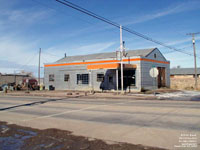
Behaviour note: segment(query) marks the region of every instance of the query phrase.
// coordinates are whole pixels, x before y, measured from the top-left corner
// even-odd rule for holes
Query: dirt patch
[[[113,99],[119,99],[123,98],[136,100],[146,100],[144,99],[152,100],[150,99],[154,100],[157,98],[154,96],[150,96],[150,94],[159,93],[157,94],[164,93],[171,93],[181,91],[179,90],[172,89],[166,88],[160,88],[162,89],[152,90],[146,90],[142,92],[134,92],[128,93],[130,92],[120,93],[108,91],[103,92],[92,92],[94,93],[87,91],[74,91],[66,90],[48,91],[47,90],[41,91],[30,91],[30,93],[26,93],[23,91],[11,91],[3,95],[16,96],[26,96],[47,97],[52,98],[50,97],[63,98],[81,98],[100,99],[104,98]]]
[[[34,150],[163,150],[159,148],[158,148],[142,146],[143,145],[136,145],[125,143],[121,143],[109,144],[104,141],[96,139],[87,138],[82,136],[78,136],[72,135],[72,133],[68,131],[61,130],[55,129],[51,129],[41,130],[25,127],[20,126],[12,124],[8,124],[4,122],[0,122],[0,149],[3,150],[12,150],[14,149],[25,150],[29,149]]]
[[[191,77],[178,77],[174,78],[170,78],[171,83],[169,84],[171,84],[171,88],[175,89],[188,90],[194,90],[195,88],[195,78]],[[197,81],[198,85],[198,89],[200,92],[200,80],[198,77],[198,83]]]

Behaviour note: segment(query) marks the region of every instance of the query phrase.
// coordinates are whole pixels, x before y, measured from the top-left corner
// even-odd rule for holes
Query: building
[[[97,91],[102,89],[107,90],[114,90],[121,89],[121,73],[120,60],[118,60],[118,53],[114,52],[107,53],[102,53],[85,55],[65,57],[59,60],[54,63],[45,64],[44,71],[45,88],[53,87],[57,90],[95,90]],[[123,61],[124,89],[134,91],[132,90],[140,91],[143,89],[152,89],[160,87],[170,87],[170,63],[162,54],[157,48],[150,48],[152,49],[132,50],[126,51]],[[149,72],[152,67],[156,67],[160,73],[156,79],[150,76]]]
[[[8,84],[12,83],[21,84],[24,78],[25,79],[30,77],[30,76],[26,74],[1,74],[0,72],[0,86],[4,84]]]
[[[190,90],[195,89],[195,72],[194,68],[173,68],[171,69],[170,70],[170,76],[171,84],[171,88],[178,89],[183,89]],[[198,84],[197,85],[199,89],[200,87],[200,68],[197,68],[197,75],[198,79],[197,77]]]
[[[170,69],[170,77],[173,78],[194,78],[195,76],[195,72],[194,68],[174,68]],[[200,68],[197,68],[197,77],[200,77]]]

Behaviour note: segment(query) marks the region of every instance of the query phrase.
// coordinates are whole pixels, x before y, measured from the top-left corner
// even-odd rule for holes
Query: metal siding
[[[56,90],[92,90],[92,89],[96,90],[100,90],[100,86],[101,82],[97,82],[97,73],[104,73],[105,77],[105,82],[106,88],[107,90],[112,89],[116,89],[116,70],[105,69],[91,70],[87,70],[87,65],[77,65],[75,66],[65,66],[49,67],[45,67],[45,76],[44,74],[45,80],[45,87],[48,89],[50,85],[53,85],[54,86]],[[136,74],[136,89],[140,89],[141,85],[141,80],[140,78],[141,74],[140,65],[140,61],[136,61],[132,62],[124,62],[124,64],[133,64],[137,65]],[[88,85],[77,85],[77,79],[76,75],[79,74],[85,74],[83,73],[88,73],[89,75],[89,81],[90,81]],[[70,79],[69,82],[65,82],[64,79],[64,74],[68,74],[70,75]],[[54,74],[55,81],[53,82],[49,82],[49,74]],[[113,84],[109,83],[108,79],[108,75],[112,75],[113,77]]]
[[[105,78],[105,81],[106,89],[116,89],[116,70],[102,69],[95,70],[91,70],[91,75],[90,73],[89,79],[90,81],[88,85],[77,85],[77,79],[76,74],[81,74],[88,73],[89,75],[90,70],[87,70],[87,65],[77,65],[75,66],[65,66],[49,67],[45,67],[45,84],[46,88],[48,88],[50,84],[51,85],[55,86],[55,89],[58,90],[92,90],[92,88],[95,90],[100,90],[100,86],[101,82],[97,82],[97,73],[102,73],[113,76],[113,84],[109,84],[107,75]],[[137,90],[141,90],[143,88],[149,89],[153,88],[152,79],[149,74],[149,71],[153,65],[157,67],[165,67],[166,69],[166,86],[170,87],[170,81],[169,77],[170,75],[169,64],[158,63],[145,61],[133,61],[131,62],[124,62],[124,64],[133,64],[137,65],[136,72],[136,88]],[[64,74],[70,74],[70,79],[69,83],[65,82],[64,81]],[[49,74],[54,74],[55,76],[55,81],[53,82],[49,82]],[[146,58],[144,57],[131,57],[134,58]]]
[[[166,61],[165,57],[163,56],[161,52],[157,49],[154,50],[150,53],[149,54],[146,58],[157,60],[162,61]],[[154,55],[155,53],[157,57],[155,58],[154,59]]]
[[[141,67],[142,74],[141,77],[141,87],[145,89],[157,89],[157,79],[153,81],[153,79],[150,75],[149,72],[152,67],[164,67],[165,69],[166,85],[168,88],[170,85],[170,73],[169,66],[171,65],[167,64],[156,63],[150,62],[146,62],[142,61],[141,64],[142,64]]]

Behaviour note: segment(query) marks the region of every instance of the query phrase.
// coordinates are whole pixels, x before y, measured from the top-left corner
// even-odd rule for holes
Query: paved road
[[[0,98],[0,120],[20,125],[43,129],[48,128],[58,128],[73,131],[75,135],[80,135],[112,141],[126,142],[136,144],[141,144],[149,146],[153,146],[172,149],[184,149],[183,147],[177,148],[180,146],[179,139],[190,134],[197,139],[195,143],[199,146],[191,149],[200,149],[200,102],[182,101],[166,101],[150,100],[152,101],[144,100],[127,100],[123,99],[119,100],[105,99],[83,99],[79,98],[57,99],[30,97],[4,97],[6,96]]]

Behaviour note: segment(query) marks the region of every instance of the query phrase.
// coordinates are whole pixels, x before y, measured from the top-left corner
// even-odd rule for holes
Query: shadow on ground
[[[36,102],[27,103],[25,104],[17,105],[13,106],[4,108],[0,108],[0,111],[3,111],[11,109],[25,106],[29,106],[41,104],[44,104],[48,102],[57,101],[62,100],[64,99],[47,99],[49,100],[45,100]]]

